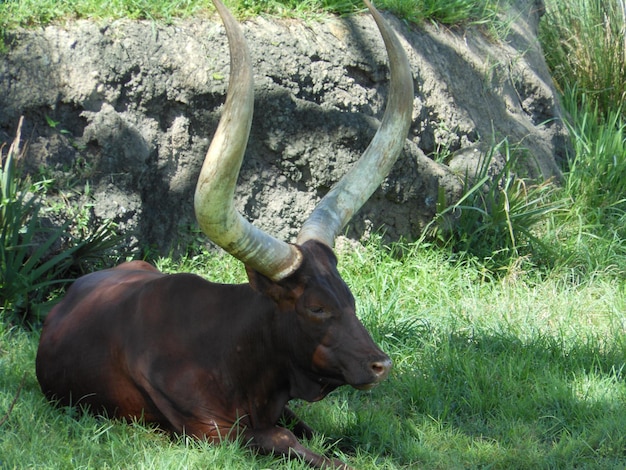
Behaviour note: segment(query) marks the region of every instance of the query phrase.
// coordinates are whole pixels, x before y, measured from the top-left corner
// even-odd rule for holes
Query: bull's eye
[[[325,307],[317,306],[310,306],[306,308],[306,310],[307,314],[312,317],[319,320],[324,320],[329,318],[332,316],[331,312],[324,308]]]

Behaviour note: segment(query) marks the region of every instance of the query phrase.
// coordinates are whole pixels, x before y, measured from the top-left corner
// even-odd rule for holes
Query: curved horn
[[[311,215],[303,225],[296,242],[301,244],[310,239],[314,239],[333,247],[335,238],[340,233],[356,211],[366,202],[390,171],[403,147],[412,120],[413,98],[413,80],[407,56],[397,37],[388,24],[368,0],[364,0],[379,28],[389,56],[391,81],[388,102],[381,124],[372,141],[361,157],[348,172],[318,204]]]
[[[256,228],[241,216],[234,206],[234,192],[250,131],[254,100],[252,70],[247,45],[238,24],[219,0],[213,1],[225,25],[231,57],[231,74],[224,111],[204,161],[197,184],[194,200],[196,216],[201,229],[216,244],[249,266],[272,279],[279,280],[292,274],[301,264],[302,257],[298,247],[281,241]],[[411,121],[413,89],[412,76],[406,55],[395,34],[368,0],[364,0],[379,27],[388,51],[391,71],[391,89],[388,104],[380,127],[363,156],[332,190],[325,196],[302,227],[297,240],[300,245],[311,238],[332,246],[335,238],[354,214],[372,194],[393,166],[403,146]]]
[[[234,190],[249,136],[253,111],[254,94],[251,61],[245,39],[237,23],[230,13],[219,0],[213,0],[225,26],[230,50],[230,75],[227,97],[222,116],[204,161],[196,188],[194,202],[196,217],[203,232],[215,243],[226,251],[254,269],[275,280],[287,277],[301,265],[301,254],[296,247],[274,238],[255,227],[241,216],[234,206]]]

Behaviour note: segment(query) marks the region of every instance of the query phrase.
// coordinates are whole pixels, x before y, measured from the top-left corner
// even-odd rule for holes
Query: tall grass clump
[[[598,102],[589,102],[587,95],[581,95],[581,103],[576,105],[570,101],[567,106],[571,115],[571,120],[568,127],[574,143],[574,155],[570,158],[567,176],[567,192],[575,197],[577,202],[588,208],[596,208],[588,213],[591,218],[597,217],[599,223],[607,223],[620,229],[620,235],[626,239],[626,230],[623,225],[614,223],[624,219],[626,212],[626,123],[621,106],[614,107],[601,115]],[[570,100],[574,100],[574,94],[570,92],[567,96]]]
[[[563,202],[559,195],[558,187],[550,181],[539,183],[525,180],[515,173],[517,162],[525,156],[521,150],[512,149],[506,139],[492,146],[482,158],[474,175],[468,173],[463,176],[462,198],[449,206],[443,199],[439,201],[438,212],[426,233],[455,252],[467,254],[480,260],[487,269],[494,272],[507,267],[522,257],[543,253],[548,248],[537,235],[536,228],[543,222],[563,209]],[[504,162],[495,174],[491,174],[492,163],[497,154]]]
[[[540,35],[546,55],[546,59],[556,82],[563,92],[576,86],[580,93],[592,96],[597,103],[600,114],[604,114],[626,99],[626,0],[547,0],[546,5],[546,13],[541,23]]]
[[[553,229],[549,234],[560,247],[561,265],[573,267],[581,274],[609,268],[621,275],[626,275],[626,123],[621,106],[601,112],[598,103],[592,97],[569,90],[564,97],[565,106],[569,111],[570,117],[567,124],[572,139],[574,150],[568,161],[568,167],[565,171],[563,192],[568,201],[568,211],[552,221]]]
[[[551,0],[546,2],[546,13],[540,25],[540,39],[555,82],[563,95],[563,104],[567,113],[566,122],[572,139],[574,150],[564,169],[564,195],[569,201],[569,210],[565,216],[551,220],[552,228],[548,233],[555,245],[561,246],[559,254],[561,264],[575,269],[578,274],[584,275],[608,268],[622,275],[626,273],[626,115],[623,103],[626,98],[626,0],[579,0],[565,1]]]
[[[118,241],[111,223],[107,221],[97,228],[84,231],[73,237],[70,228],[73,221],[68,221],[58,226],[47,226],[42,221],[43,206],[42,201],[48,181],[33,182],[29,176],[23,174],[19,165],[24,155],[21,139],[22,118],[20,119],[15,138],[5,151],[6,145],[0,146],[1,163],[0,168],[0,318],[11,323],[26,324],[36,322],[45,311],[49,296],[56,287],[66,282],[65,277],[69,274],[79,272],[84,261],[101,259],[106,251],[116,246]]]

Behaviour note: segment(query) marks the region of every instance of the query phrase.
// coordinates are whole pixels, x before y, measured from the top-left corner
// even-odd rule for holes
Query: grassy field
[[[626,128],[624,110],[626,6],[622,0],[550,0],[540,36],[571,118],[569,124],[576,151],[564,169],[565,181],[561,187],[527,192],[560,209],[543,211],[539,224],[531,217],[517,217],[519,233],[513,245],[495,246],[493,237],[475,237],[470,246],[456,243],[469,238],[477,220],[448,240],[438,239],[438,247],[422,241],[385,247],[376,240],[339,250],[341,272],[355,294],[359,315],[376,340],[395,362],[389,380],[367,393],[344,387],[317,404],[296,403],[293,409],[319,433],[307,446],[338,457],[359,469],[480,469],[626,469]],[[214,446],[184,438],[173,439],[155,429],[136,423],[129,425],[49,405],[38,388],[33,365],[39,335],[7,320],[5,311],[0,326],[0,469],[25,468],[143,468],[305,469],[304,463],[256,455],[236,444]],[[21,0],[0,3],[2,23],[39,24],[54,18],[90,16],[86,13],[69,13],[66,8],[107,3],[121,16],[149,17],[147,7],[176,8],[194,15],[207,4],[193,1],[55,2]],[[243,282],[246,277],[239,262],[198,249],[183,260],[158,259],[159,268],[170,272],[191,271],[221,282]],[[358,2],[300,2],[271,0],[259,2],[240,0],[241,13],[263,7],[293,9],[295,4],[313,6],[313,10],[350,11]],[[423,3],[443,7],[486,4],[462,1]],[[466,9],[462,21],[482,21],[489,18]],[[590,37],[601,28],[603,41],[579,41],[573,36]],[[32,15],[8,19],[6,12],[21,8]],[[386,5],[414,6],[417,2],[387,0]],[[160,14],[165,20],[175,13]],[[490,219],[477,219],[484,226]]]
[[[626,351],[624,283],[607,275],[576,282],[566,275],[541,279],[531,272],[512,272],[500,279],[486,277],[471,263],[454,262],[442,252],[412,245],[403,256],[374,244],[341,252],[341,271],[357,297],[360,316],[377,341],[394,361],[393,373],[387,381],[369,393],[343,388],[317,404],[297,403],[294,410],[319,432],[310,447],[340,456],[358,469],[438,468],[443,469],[468,468],[532,469],[551,468],[622,468],[626,463],[626,385],[624,374]],[[175,440],[139,424],[127,425],[86,415],[74,410],[51,408],[40,392],[32,367],[38,335],[4,325],[0,335],[0,410],[8,410],[25,377],[19,398],[2,424],[0,436],[0,468],[307,468],[300,462],[286,462],[256,455],[235,445],[215,447],[185,439]],[[166,259],[159,264],[164,270],[197,272],[225,282],[243,280],[244,272],[232,259],[202,254],[178,264]]]

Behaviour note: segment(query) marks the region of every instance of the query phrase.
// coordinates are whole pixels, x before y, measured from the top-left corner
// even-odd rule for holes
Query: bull
[[[359,161],[320,202],[301,228],[295,244],[283,242],[254,227],[234,208],[233,195],[251,127],[254,95],[249,51],[239,25],[219,0],[213,0],[224,24],[229,43],[231,73],[223,113],[202,166],[194,198],[196,217],[207,237],[245,264],[249,283],[224,286],[187,273],[165,275],[146,262],[134,261],[83,276],[74,282],[63,299],[51,310],[43,325],[36,361],[36,374],[44,395],[62,405],[86,405],[92,411],[123,419],[141,419],[171,431],[215,442],[236,437],[261,452],[300,457],[314,467],[342,467],[342,462],[312,452],[298,441],[312,435],[312,430],[286,407],[291,398],[317,402],[337,387],[348,384],[358,389],[369,389],[387,377],[393,362],[376,344],[356,316],[354,297],[338,272],[333,247],[335,238],[389,172],[402,149],[411,122],[413,82],[407,57],[394,32],[369,1],[365,1],[380,30],[388,52],[391,74],[389,99],[380,127]],[[292,423],[291,430],[279,425],[282,419]]]

